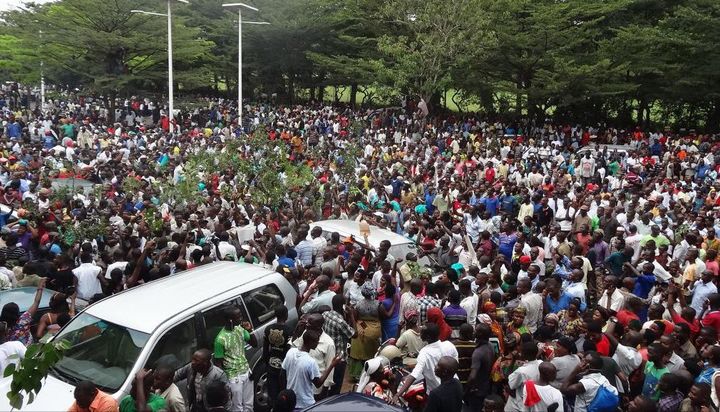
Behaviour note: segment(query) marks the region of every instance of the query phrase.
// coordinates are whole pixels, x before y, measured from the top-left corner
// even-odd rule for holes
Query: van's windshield
[[[64,354],[63,358],[52,368],[51,373],[59,379],[74,384],[82,380],[90,380],[101,389],[107,392],[116,392],[130,374],[140,352],[149,339],[149,334],[140,332],[102,320],[86,313],[82,313],[70,322],[54,339],[58,340],[63,339],[70,343],[70,347]]]

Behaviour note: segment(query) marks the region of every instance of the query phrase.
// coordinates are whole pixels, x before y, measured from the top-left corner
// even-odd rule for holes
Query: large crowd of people
[[[199,99],[195,110],[177,110],[171,123],[162,105],[135,96],[119,103],[116,113],[110,113],[103,100],[67,94],[48,102],[44,110],[24,110],[8,88],[0,98],[0,227],[0,289],[37,286],[36,303],[22,314],[16,304],[5,304],[0,315],[0,367],[19,361],[28,343],[47,340],[74,316],[76,299],[90,302],[178,272],[221,260],[251,263],[281,272],[297,292],[298,326],[287,325],[287,307],[279,306],[262,340],[270,406],[278,411],[306,408],[323,398],[351,390],[401,405],[417,382],[424,382],[424,400],[414,407],[430,411],[603,411],[684,412],[717,410],[720,369],[719,219],[720,195],[720,140],[717,135],[683,131],[622,130],[602,125],[518,124],[462,114],[426,115],[422,103],[372,111],[322,105],[246,104],[240,126],[235,105],[224,99]],[[160,367],[138,371],[130,394],[117,401],[86,381],[76,384],[74,411],[100,410],[243,411],[253,410],[252,374],[243,348],[260,343],[240,311],[230,309],[213,348],[199,348],[181,371]],[[254,183],[232,169],[202,171],[197,198],[172,204],[163,202],[155,183],[178,184],[184,177],[183,165],[199,152],[222,153],[231,141],[260,131],[286,148],[290,162],[310,166],[313,177],[304,190],[287,193],[278,206],[258,203],[252,196]],[[417,245],[417,253],[393,257],[388,240],[375,249],[365,240],[324,234],[308,224],[325,219],[344,219],[375,225],[405,236]],[[52,180],[81,176],[100,190],[58,194]],[[55,291],[49,312],[31,328],[43,287]],[[68,228],[92,221],[107,225],[102,234],[68,235]],[[406,374],[394,374],[384,348],[397,348]],[[351,147],[358,148],[356,158],[347,158]],[[188,382],[182,394],[174,382]],[[160,228],[149,216],[162,215]]]

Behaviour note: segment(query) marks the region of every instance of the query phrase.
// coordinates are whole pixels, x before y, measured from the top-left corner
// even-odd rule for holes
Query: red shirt
[[[699,334],[700,328],[700,324],[699,320],[695,319],[694,318],[692,323],[691,323],[681,317],[679,314],[675,313],[672,318],[673,322],[676,324],[684,323],[684,324],[688,325],[689,329],[691,333],[691,337],[693,337]]]
[[[701,322],[703,326],[710,326],[714,327],[720,336],[720,311],[714,310],[716,311],[712,311],[705,315]]]
[[[596,350],[600,355],[608,357],[610,353],[610,342],[608,338],[603,334],[601,339],[600,341],[596,343]]]
[[[638,316],[638,315],[631,311],[624,309],[618,312],[616,317],[617,317],[619,323],[625,327],[628,327],[629,323],[633,320],[640,320]]]
[[[495,169],[491,167],[490,167],[485,170],[485,179],[488,183],[492,183],[494,181],[495,177]]]
[[[716,277],[720,274],[720,266],[717,261],[708,261],[704,263],[706,264],[706,270],[709,270],[713,272]],[[718,201],[720,201],[720,198],[718,198]],[[717,200],[716,203],[717,205]]]
[[[583,255],[587,254],[589,247],[589,243],[592,238],[591,234],[583,235],[582,233],[578,233],[576,236],[577,245],[578,244],[582,247],[582,251]]]

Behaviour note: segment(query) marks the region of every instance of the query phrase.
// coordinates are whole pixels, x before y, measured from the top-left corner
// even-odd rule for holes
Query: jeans
[[[334,368],[333,375],[334,384],[329,391],[328,396],[338,395],[340,392],[344,381],[345,369],[346,371],[347,361],[342,361]]]
[[[279,392],[286,388],[280,388],[280,376],[272,373],[267,373],[267,385],[266,385],[268,396],[268,401],[271,407],[274,405],[278,396]]]
[[[252,412],[254,404],[254,387],[253,383],[249,378],[249,371],[229,378],[229,385],[232,397],[232,405],[230,410],[233,412]]]

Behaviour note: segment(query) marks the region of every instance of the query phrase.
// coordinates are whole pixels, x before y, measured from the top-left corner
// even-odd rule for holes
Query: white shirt
[[[230,256],[234,262],[238,260],[237,252],[236,248],[229,243],[230,242],[222,241],[218,243],[219,257],[220,260],[225,260],[226,257]]]
[[[601,373],[597,372],[586,375],[579,381],[585,389],[585,392],[576,396],[574,412],[587,412],[587,405],[591,404],[596,395],[599,388],[603,386],[611,392],[618,394],[617,390]]]
[[[706,284],[701,280],[697,280],[691,290],[692,294],[692,299],[690,305],[696,312],[696,316],[698,319],[702,311],[703,305],[709,295],[717,293],[717,288],[711,281]]]
[[[640,250],[640,242],[642,237],[643,236],[638,233],[636,234],[631,236],[627,236],[625,239],[625,243],[627,247],[631,247],[632,248],[634,252],[633,257],[633,261],[637,260],[639,256]]]
[[[72,272],[77,279],[77,294],[81,299],[88,300],[94,296],[95,294],[102,293],[102,289],[100,281],[98,278],[98,274],[100,274],[102,269],[92,263],[82,263],[79,267],[75,268]]]
[[[670,373],[676,373],[686,368],[684,364],[685,360],[673,351],[671,357],[667,362],[666,367],[669,369]]]
[[[543,304],[541,295],[533,292],[527,292],[526,294],[522,295],[520,305],[527,309],[527,313],[524,321],[524,325],[527,326],[531,333],[534,333],[542,320],[543,314]]]
[[[320,337],[317,347],[309,352],[309,354],[317,363],[320,373],[324,373],[325,369],[329,366],[332,360],[335,356],[335,342],[324,331]],[[330,373],[323,385],[325,387],[332,387],[334,383],[332,373]],[[293,342],[293,346],[297,348],[301,348],[303,344],[303,337],[301,336]],[[315,395],[319,394],[322,390],[322,388],[315,388]]]
[[[0,345],[0,373],[3,373],[5,369],[9,364],[13,364],[17,365],[21,359],[23,359],[25,355],[26,349],[25,345],[18,341],[8,341]],[[17,357],[10,357],[17,354]]]
[[[381,270],[377,270],[374,274],[371,280],[373,286],[376,290],[380,288],[380,283],[383,276],[383,274]],[[395,278],[396,284],[399,288],[400,282],[400,275],[398,271]],[[392,270],[388,275],[389,277],[392,273]]]
[[[129,262],[116,262],[109,265],[108,266],[105,273],[105,278],[107,279],[111,279],[111,275],[112,271],[116,269],[120,269],[124,272],[128,263]]]
[[[315,387],[312,383],[312,379],[323,376],[313,358],[308,353],[301,351],[296,348],[290,348],[283,361],[282,368],[286,371],[287,377],[287,387],[295,392],[297,399],[296,407],[301,408],[312,406],[315,403],[314,396]],[[328,379],[332,378],[329,375]]]
[[[473,326],[476,324],[477,312],[479,301],[479,296],[473,293],[469,296],[461,300],[460,305],[467,313],[467,323]]]
[[[315,265],[319,265],[323,263],[323,252],[327,245],[327,241],[323,236],[319,236],[312,239],[313,247],[314,245]]]
[[[613,293],[610,297],[610,309],[616,312],[620,311],[624,306],[624,295],[616,288]],[[601,307],[606,308],[608,301],[608,297],[607,292],[604,291],[603,294],[598,303]]]
[[[568,282],[564,288],[564,292],[574,298],[579,298],[581,302],[582,306],[584,306],[587,287],[584,283],[580,282]]]
[[[523,411],[534,412],[545,412],[548,410],[548,406],[554,403],[558,404],[557,412],[564,412],[564,403],[562,393],[557,389],[549,385],[541,386],[535,384],[535,388],[540,398],[540,401],[531,407],[527,407]],[[523,404],[525,404],[525,399],[526,395],[524,392],[523,397]]]
[[[412,370],[411,375],[417,380],[424,378],[427,392],[428,394],[440,385],[440,381],[435,374],[434,370],[441,357],[448,356],[458,359],[458,353],[454,345],[447,341],[437,341],[427,345],[421,349],[418,355],[416,366]]]
[[[523,400],[525,396],[525,381],[530,380],[536,381],[539,380],[539,368],[540,360],[535,360],[527,363],[511,373],[508,379],[508,384],[511,390],[515,390],[515,396],[509,396],[504,411],[523,411],[525,407],[524,406]]]
[[[680,263],[684,262],[685,261],[685,257],[687,252],[690,247],[690,244],[686,241],[688,240],[683,239],[675,248],[673,252],[672,259]]]
[[[618,344],[612,358],[617,364],[620,369],[626,376],[630,376],[642,363],[642,358],[637,349],[620,344]]]

